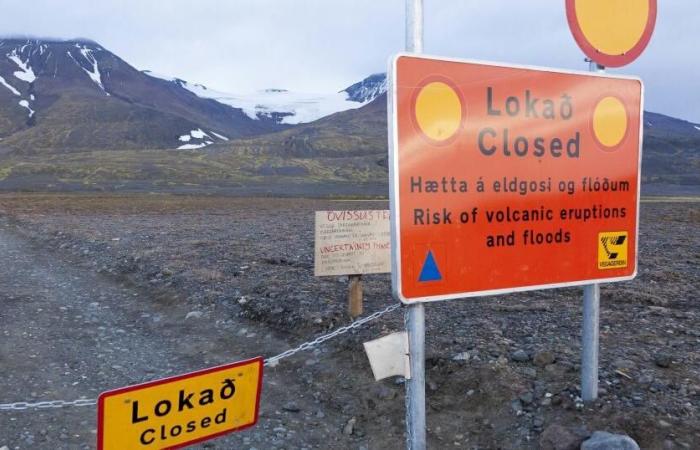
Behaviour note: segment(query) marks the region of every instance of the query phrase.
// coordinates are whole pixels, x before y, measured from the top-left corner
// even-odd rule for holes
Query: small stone
[[[575,431],[558,424],[554,424],[547,427],[543,432],[540,438],[539,442],[541,450],[579,450],[582,441],[588,437],[586,433]]]
[[[522,369],[522,373],[526,376],[527,376],[531,378],[536,378],[537,376],[537,371],[535,368],[531,367],[525,367]]]
[[[582,443],[580,449],[583,450],[640,450],[640,448],[634,440],[628,436],[600,431],[595,431],[591,437]]]
[[[520,401],[524,404],[528,405],[532,403],[534,399],[534,397],[533,392],[525,392],[519,396]]]
[[[190,313],[189,311],[185,317],[185,320],[192,319],[190,318],[197,319],[198,319],[202,317],[203,316],[203,312],[199,311],[191,311]]]
[[[356,423],[356,419],[357,418],[353,417],[352,418],[348,420],[348,421],[343,428],[343,434],[348,436],[353,434],[355,425]]]
[[[551,352],[547,351],[540,351],[536,353],[533,358],[533,362],[540,367],[544,367],[551,364],[555,362],[556,358]]]
[[[377,398],[381,400],[391,400],[397,397],[397,393],[395,389],[391,389],[383,384],[380,384],[372,390],[372,395]]]
[[[660,353],[655,356],[654,361],[657,366],[663,368],[669,368],[671,364],[671,357],[669,354],[665,353]]]
[[[5,446],[1,446],[3,447],[0,447],[0,450],[9,450],[9,447]]]
[[[519,362],[526,362],[530,360],[530,355],[529,357],[528,353],[521,349],[514,351],[510,356],[512,361]]]
[[[638,383],[647,385],[652,383],[654,380],[653,376],[646,374],[642,374],[644,375],[639,376],[637,380]]]
[[[660,419],[658,423],[661,428],[670,428],[672,425],[668,422]]]
[[[455,361],[469,361],[470,357],[470,356],[469,352],[461,352],[452,357],[452,360]]]
[[[634,369],[636,366],[635,362],[630,360],[622,359],[617,359],[613,364],[613,366],[617,369],[621,369],[625,370]]]
[[[511,402],[511,407],[513,411],[517,415],[518,415],[522,414],[523,410],[522,404],[520,400],[516,399]]]
[[[301,411],[301,408],[294,402],[288,402],[281,407],[284,411],[296,413]]]

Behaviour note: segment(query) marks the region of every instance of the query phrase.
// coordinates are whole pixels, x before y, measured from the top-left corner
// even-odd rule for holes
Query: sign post
[[[427,445],[426,434],[425,381],[425,317],[424,306],[419,303],[409,305],[405,314],[405,321],[408,338],[410,377],[406,381],[406,406],[407,448],[411,450],[425,450]],[[422,53],[423,47],[423,0],[406,0],[406,52]],[[392,234],[392,243],[397,242]],[[393,216],[391,222],[395,222],[397,218]],[[395,201],[392,190],[392,203]],[[392,278],[395,272],[392,267]]]
[[[650,40],[655,26],[657,11],[657,0],[566,0],[566,11],[568,23],[573,36],[579,46],[589,59],[589,71],[604,73],[605,65],[615,67],[623,66],[633,61],[644,51]],[[582,398],[585,402],[594,401],[598,397],[599,321],[600,289],[598,284],[584,286],[583,310],[581,384]]]
[[[637,260],[643,103],[643,85],[638,78],[607,76],[601,65],[619,66],[629,63],[641,53],[648,42],[656,19],[656,0],[566,0],[567,16],[576,40],[596,65],[590,73],[422,56],[422,0],[406,0],[406,53],[392,59],[389,70],[389,168],[391,217],[392,287],[394,296],[406,305],[406,324],[409,345],[410,375],[407,379],[407,447],[420,450],[426,447],[424,368],[425,317],[422,303],[547,288],[584,286],[582,397],[588,401],[598,396],[599,282],[627,281],[637,276]]]
[[[599,349],[599,323],[600,289],[599,284],[584,285],[583,310],[581,372],[581,385],[582,399],[585,403],[596,399],[598,394],[598,384],[599,380],[598,373]]]
[[[593,401],[598,398],[599,370],[599,328],[600,306],[600,288],[599,284],[584,285],[583,292],[582,344],[581,362],[581,387],[582,401],[587,402]],[[603,67],[591,60],[589,63],[589,72],[604,72]]]
[[[361,278],[362,274],[381,273],[389,273],[391,268],[389,254],[390,238],[389,231],[390,213],[386,210],[343,210],[339,211],[315,211],[315,242],[314,275],[319,276],[348,275],[349,282],[348,295],[348,313],[353,319],[361,315],[363,310],[363,291]]]
[[[360,273],[355,275],[349,275],[348,307],[348,313],[353,318],[360,316],[363,312],[363,290],[361,277]]]
[[[598,282],[626,281],[636,276],[643,90],[640,79],[596,73],[580,72],[403,54],[392,59],[390,70],[390,174],[392,229],[392,286],[395,297],[407,305],[411,379],[408,383],[409,433],[418,428],[412,424],[417,404],[424,408],[423,355],[416,355],[424,343],[424,314],[414,306],[428,302],[557,287],[586,286],[584,328],[584,372],[586,391],[597,391]]]

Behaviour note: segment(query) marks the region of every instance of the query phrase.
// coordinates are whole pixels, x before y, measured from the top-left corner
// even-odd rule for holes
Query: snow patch
[[[200,128],[199,128],[195,130],[191,130],[188,134],[181,135],[178,139],[181,141],[185,142],[189,142],[191,138],[198,139],[204,139],[205,136],[211,138],[211,137]]]
[[[213,135],[220,139],[225,141],[229,141],[229,138],[226,137],[222,135],[212,131],[210,131]]]
[[[6,55],[9,59],[13,61],[22,71],[15,71],[14,76],[19,79],[28,83],[32,83],[37,79],[32,69],[28,64],[29,61],[23,62],[17,54],[16,48],[12,53]]]
[[[155,78],[176,83],[201,98],[212,99],[235,108],[240,109],[251,119],[272,118],[284,124],[294,124],[310,122],[334,113],[362,107],[371,101],[361,102],[351,101],[346,91],[328,94],[291,92],[284,89],[267,89],[245,94],[232,94],[214,90],[200,84],[195,84],[173,77],[146,70],[142,73]]]
[[[198,130],[194,130],[190,131],[190,134],[193,138],[198,139],[202,139],[206,136],[208,137],[210,136],[200,129],[196,129]]]
[[[0,84],[1,84],[11,91],[14,95],[19,96],[21,96],[20,92],[16,90],[16,89],[6,82],[6,81],[1,75],[0,78]]]
[[[280,89],[268,89],[247,94],[236,95],[224,93],[206,88],[200,85],[186,83],[182,86],[202,98],[213,99],[221,103],[240,109],[250,118],[257,119],[264,117],[280,119],[280,123],[289,124],[294,124],[310,122],[334,113],[362,107],[366,104],[349,100],[346,91],[329,94],[303,93],[292,92]]]
[[[177,147],[178,150],[186,150],[197,149],[205,147],[208,144],[204,143],[200,143],[202,144],[187,144]]]
[[[19,103],[19,105],[27,109],[28,109],[29,113],[28,117],[30,117],[30,118],[34,115],[35,111],[30,108],[29,103],[27,100],[21,100],[17,103]]]
[[[694,125],[694,127],[695,129],[700,131],[700,126],[696,125]]]
[[[191,143],[182,145],[177,149],[195,149],[202,148],[206,146],[214,143],[211,136],[205,132],[201,128],[197,128],[199,129],[192,130],[187,134],[182,135],[178,137],[178,140],[182,142],[190,142],[194,139],[195,140],[203,140],[205,142],[195,143]],[[228,139],[216,133],[212,132],[215,136],[219,137],[224,140],[228,140]],[[208,139],[204,140],[205,136]]]
[[[106,95],[110,95],[106,91],[102,83],[101,79],[101,75],[98,66],[98,64],[93,54],[92,50],[85,46],[81,47],[76,44],[84,58],[85,58],[92,67],[92,70],[88,70],[81,66],[81,67],[100,88],[104,91]]]

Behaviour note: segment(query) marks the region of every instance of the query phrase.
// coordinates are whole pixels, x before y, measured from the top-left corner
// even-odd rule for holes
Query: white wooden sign
[[[349,275],[354,274],[387,273],[391,272],[390,253],[390,215],[388,210],[347,210],[345,211],[317,211],[315,217],[315,276]]]

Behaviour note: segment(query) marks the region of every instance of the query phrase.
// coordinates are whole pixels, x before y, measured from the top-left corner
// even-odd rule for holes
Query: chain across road
[[[388,313],[398,309],[402,306],[399,302],[356,321],[346,326],[341,327],[329,333],[320,336],[311,341],[305,342],[297,347],[286,351],[282,353],[265,359],[264,366],[275,367],[278,365],[280,360],[290,357],[297,353],[305,351],[315,347],[333,338],[359,328],[365,324],[374,320]],[[57,400],[50,401],[28,402],[0,403],[0,411],[18,411],[30,409],[47,409],[60,408],[74,406],[93,406],[97,404],[97,399],[79,399],[71,401]]]

